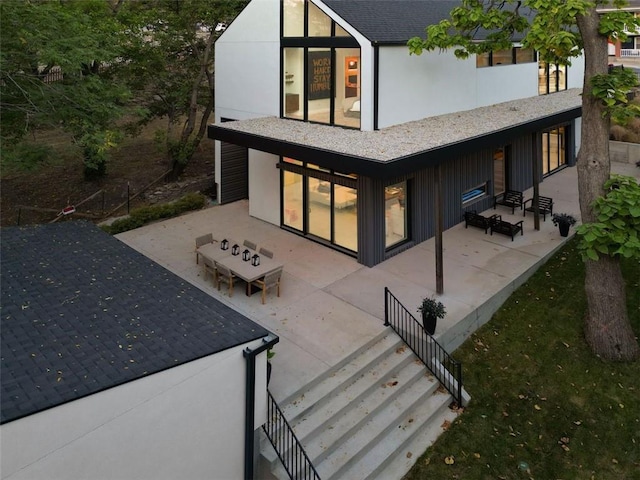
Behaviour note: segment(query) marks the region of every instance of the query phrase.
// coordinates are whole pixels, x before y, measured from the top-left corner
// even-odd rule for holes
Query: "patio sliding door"
[[[320,168],[316,165],[304,163],[293,159],[285,158],[281,164],[282,174],[282,197],[283,201],[282,218],[282,225],[291,229],[304,236],[312,237],[316,240],[333,246],[346,253],[357,252],[357,193],[354,176],[341,174]]]

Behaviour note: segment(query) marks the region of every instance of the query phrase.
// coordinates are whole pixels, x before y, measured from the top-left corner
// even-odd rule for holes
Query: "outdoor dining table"
[[[283,263],[279,262],[264,255],[260,255],[256,251],[248,248],[234,241],[229,241],[229,248],[225,250],[221,249],[220,242],[216,242],[204,245],[198,248],[199,254],[229,269],[235,275],[247,283],[246,295],[252,295],[250,283],[263,277],[267,274],[284,266]],[[258,265],[253,265],[251,259],[255,254],[259,255],[260,264]],[[235,243],[239,246],[239,254],[235,255],[232,254],[232,247]],[[250,254],[250,260],[243,260],[243,251],[248,250]]]
[[[252,265],[251,259],[247,260],[243,260],[242,255],[245,249],[250,251],[250,258],[258,252],[245,247],[240,249],[239,255],[228,255],[215,261],[227,268],[235,275],[247,283],[247,288],[246,292],[249,297],[253,293],[251,289],[251,282],[255,281],[276,270],[283,267],[283,263],[277,261],[269,258],[263,255],[259,255],[260,265]]]

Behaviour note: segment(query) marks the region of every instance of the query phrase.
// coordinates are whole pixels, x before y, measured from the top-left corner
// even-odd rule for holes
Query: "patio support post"
[[[533,187],[534,227],[538,232],[540,229],[539,200],[539,180],[538,165],[539,149],[538,136],[537,132],[532,132],[532,169]]]
[[[442,189],[441,164],[438,164],[436,168],[435,177],[435,215],[436,231],[435,240],[436,262],[436,290],[437,294],[443,294],[444,290],[443,281],[443,247],[442,238],[443,234]]]

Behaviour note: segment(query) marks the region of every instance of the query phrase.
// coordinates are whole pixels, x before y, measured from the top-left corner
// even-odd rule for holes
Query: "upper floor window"
[[[476,54],[476,64],[477,68],[489,67],[493,66],[529,63],[535,62],[535,50],[519,47],[514,47],[510,49],[493,51],[482,54]]]
[[[356,40],[312,2],[308,0],[283,0],[282,77],[282,111],[284,117],[312,122],[356,128],[360,128],[361,68],[360,48]]]
[[[544,61],[540,61],[538,74],[539,80],[539,94],[542,95],[567,90],[567,84],[566,65],[552,64],[548,64]]]

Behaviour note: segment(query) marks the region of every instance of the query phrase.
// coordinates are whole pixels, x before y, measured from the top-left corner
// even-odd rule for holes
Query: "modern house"
[[[1,441],[1,479],[158,479],[251,478],[255,452],[256,430],[265,422],[267,405],[266,376],[266,350],[279,340],[266,330],[89,223],[72,221],[56,224],[2,229],[1,260]]]
[[[215,171],[219,202],[225,203],[249,197],[249,214],[355,257],[363,265],[372,266],[435,235],[440,224],[445,230],[461,222],[465,211],[490,209],[494,196],[506,189],[523,191],[559,169],[573,165],[580,142],[581,89],[585,65],[580,57],[570,66],[539,63],[536,52],[522,47],[514,37],[513,48],[459,61],[450,50],[410,55],[406,40],[425,34],[425,27],[447,17],[458,0],[252,0],[216,42],[215,124],[209,125],[208,136],[215,140]]]

